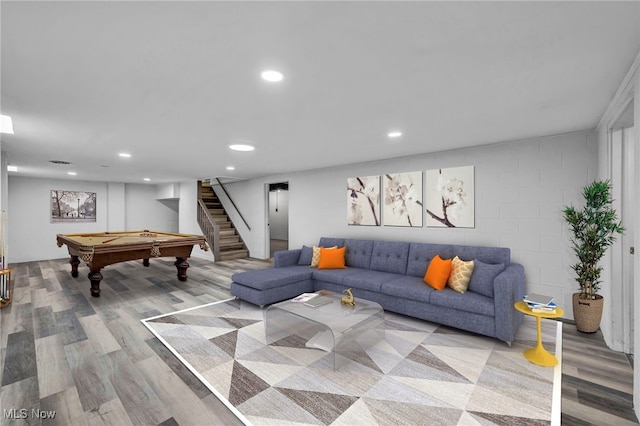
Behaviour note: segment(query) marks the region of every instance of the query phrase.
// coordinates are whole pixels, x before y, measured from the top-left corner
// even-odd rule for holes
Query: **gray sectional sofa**
[[[322,247],[346,246],[345,262],[347,269],[318,269],[310,267],[312,252],[312,247],[276,252],[274,258],[274,268],[237,273],[232,276],[231,293],[238,298],[260,306],[266,305],[294,297],[302,293],[324,289],[340,293],[347,288],[351,288],[356,299],[361,298],[377,302],[386,310],[496,338],[509,343],[513,341],[524,315],[514,309],[514,303],[522,299],[525,293],[525,276],[523,266],[510,261],[510,249],[506,248],[422,243],[396,242],[358,239],[323,238],[317,244]],[[464,293],[458,293],[447,287],[439,292],[426,284],[423,279],[429,263],[436,254],[445,259],[457,256],[463,260],[475,260],[475,265],[468,291]]]

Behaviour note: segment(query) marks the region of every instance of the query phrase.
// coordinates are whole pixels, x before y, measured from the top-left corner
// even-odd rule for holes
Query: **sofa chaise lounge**
[[[525,277],[523,265],[510,262],[510,248],[405,242],[398,242],[358,239],[322,238],[318,242],[320,247],[345,247],[345,269],[316,269],[310,267],[313,248],[304,246],[300,249],[281,251],[274,254],[274,268],[237,273],[232,276],[231,293],[238,298],[260,306],[270,304],[294,297],[305,292],[328,290],[340,293],[347,288],[352,288],[354,296],[377,302],[386,310],[496,338],[510,344],[514,339],[524,315],[514,309],[514,303],[521,300],[525,294]],[[467,292],[459,293],[446,286],[443,290],[436,290],[425,283],[424,276],[431,261],[437,254],[443,259],[450,259],[456,256],[465,261],[474,260],[474,268]]]

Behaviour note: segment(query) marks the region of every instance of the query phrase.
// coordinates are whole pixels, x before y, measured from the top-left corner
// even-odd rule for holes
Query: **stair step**
[[[216,260],[217,261],[225,260],[240,259],[249,257],[249,252],[241,237],[238,233],[226,212],[222,204],[211,186],[210,182],[202,182],[200,190],[201,200],[219,229],[219,246],[220,254]]]
[[[221,242],[220,245],[220,251],[222,252],[226,252],[236,250],[245,249],[244,244],[245,243],[239,242]]]
[[[221,252],[220,255],[220,259],[218,260],[229,260],[234,259],[247,258],[249,254],[248,255],[248,250],[232,250],[234,251]]]

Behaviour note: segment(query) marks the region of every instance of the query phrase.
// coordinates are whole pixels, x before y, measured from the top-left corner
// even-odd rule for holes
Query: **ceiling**
[[[595,127],[640,50],[640,2],[612,2],[190,2],[16,2],[0,1],[1,71],[0,113],[12,116],[15,135],[2,134],[2,150],[18,171],[9,175],[68,178],[67,171],[78,173],[73,179],[111,182],[162,183],[223,176],[242,179],[590,129]],[[269,83],[259,78],[263,69],[277,69],[285,75],[281,83]],[[230,151],[226,146],[238,140],[249,141],[257,148],[248,154]],[[402,130],[401,138],[389,139],[388,131]],[[54,165],[51,160],[69,161],[71,165]],[[132,154],[130,158],[119,158],[120,151]]]

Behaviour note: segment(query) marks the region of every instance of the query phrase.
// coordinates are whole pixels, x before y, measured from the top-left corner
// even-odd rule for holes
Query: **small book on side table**
[[[553,297],[549,296],[532,293],[533,294],[525,295],[523,299],[527,304],[532,304],[545,306],[550,304],[554,299]]]

